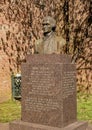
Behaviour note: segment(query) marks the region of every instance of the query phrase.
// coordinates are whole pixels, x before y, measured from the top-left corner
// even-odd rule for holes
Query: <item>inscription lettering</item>
[[[67,72],[64,72],[63,78],[62,83],[63,81],[63,98],[67,98],[68,96],[73,94],[75,91],[75,77],[76,79],[75,75],[75,71],[71,71]]]
[[[46,95],[50,95],[50,90],[52,87],[52,90],[55,85],[55,78],[54,71],[51,69],[47,67],[43,67],[45,66],[41,67],[32,67],[30,78],[31,78],[32,91],[31,89],[30,94],[37,94]]]
[[[61,107],[59,101],[58,103],[56,99],[44,98],[30,97],[31,98],[26,98],[26,103],[25,104],[26,108],[24,108],[28,111],[32,110],[35,111],[39,111],[37,112],[44,111],[55,110],[60,109],[61,111]]]

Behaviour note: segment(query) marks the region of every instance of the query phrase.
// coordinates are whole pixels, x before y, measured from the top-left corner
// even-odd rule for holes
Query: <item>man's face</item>
[[[46,33],[50,33],[52,30],[52,28],[51,24],[49,20],[44,20],[43,23],[43,32]]]

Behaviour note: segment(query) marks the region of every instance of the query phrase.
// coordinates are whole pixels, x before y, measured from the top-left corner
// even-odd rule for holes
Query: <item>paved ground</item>
[[[7,123],[0,123],[0,130],[9,130],[9,124]],[[89,125],[87,130],[92,130],[92,125]]]
[[[9,130],[9,124],[7,123],[0,123],[0,130]]]
[[[88,127],[88,130],[92,130],[92,126],[90,124]]]

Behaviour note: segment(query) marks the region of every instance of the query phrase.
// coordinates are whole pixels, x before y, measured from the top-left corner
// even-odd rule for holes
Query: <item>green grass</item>
[[[77,100],[77,114],[78,120],[83,120],[87,121],[92,124],[92,95],[88,96],[87,95],[83,95],[79,94]]]
[[[19,101],[11,100],[7,102],[5,102],[0,104],[0,122],[8,122],[22,118],[21,117],[21,105]],[[92,95],[89,96],[85,95],[78,94],[77,103],[77,114],[78,120],[83,120],[87,121],[86,120],[90,123],[92,124]]]
[[[21,112],[21,106],[19,101],[11,100],[8,101],[0,104],[0,122],[4,123],[5,122],[9,122],[17,119],[21,119],[20,118],[21,113],[20,115]]]

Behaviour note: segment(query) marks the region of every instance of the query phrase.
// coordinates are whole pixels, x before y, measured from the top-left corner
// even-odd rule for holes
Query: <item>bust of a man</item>
[[[51,54],[55,53],[58,54],[62,53],[64,48],[65,48],[66,41],[61,37],[56,36],[55,31],[56,27],[56,23],[55,19],[51,18],[53,17],[48,16],[43,19],[43,24],[42,22],[43,26],[43,37],[35,42],[34,51],[34,53],[43,54]]]

